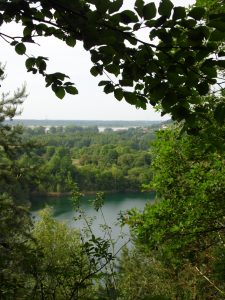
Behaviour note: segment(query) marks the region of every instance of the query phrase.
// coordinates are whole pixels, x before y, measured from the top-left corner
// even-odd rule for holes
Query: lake
[[[90,204],[90,200],[95,198],[93,195],[89,196],[85,196],[82,202],[82,207],[85,213],[88,217],[95,218],[92,225],[92,229],[95,235],[98,236],[104,237],[104,233],[101,228],[101,224],[104,224],[104,218],[110,229],[111,236],[114,240],[118,240],[116,248],[120,248],[123,243],[125,243],[126,239],[129,239],[129,231],[127,226],[123,226],[122,230],[118,224],[118,217],[120,212],[124,212],[132,208],[136,208],[143,211],[145,204],[149,202],[153,202],[155,197],[154,193],[146,193],[131,192],[127,193],[119,193],[109,194],[105,196],[105,202],[102,209],[103,213],[103,217],[100,212],[96,212]],[[54,212],[54,217],[58,220],[66,222],[69,226],[73,227],[77,227],[82,230],[84,227],[84,223],[81,221],[75,221],[74,218],[76,216],[76,212],[74,212],[71,200],[69,196],[57,197],[39,197],[32,198],[31,203],[31,212],[34,217],[38,217],[38,212],[42,209],[47,205],[52,207]]]

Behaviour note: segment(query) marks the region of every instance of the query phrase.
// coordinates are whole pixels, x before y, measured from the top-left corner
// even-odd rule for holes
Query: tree
[[[197,0],[196,3],[198,6],[203,7],[207,10],[209,14],[216,13],[224,13],[225,11],[225,9],[224,4],[222,0]]]
[[[31,219],[28,210],[22,206],[16,205],[14,199],[5,193],[0,196],[0,252],[0,279],[1,283],[0,290],[0,299],[15,299],[22,298],[26,299],[27,292],[29,285],[28,281],[29,277],[28,267],[32,260],[33,256],[33,252],[27,245],[27,241],[31,239]]]
[[[31,261],[33,256],[33,251],[26,245],[27,241],[31,239],[31,221],[29,212],[27,207],[28,193],[28,187],[35,177],[34,166],[36,165],[29,164],[27,160],[23,160],[22,156],[29,153],[31,148],[31,144],[24,143],[22,139],[22,128],[19,126],[9,126],[4,122],[13,118],[17,113],[17,108],[23,101],[26,96],[25,88],[18,89],[12,96],[8,93],[2,93],[0,101],[0,271],[0,280],[1,284],[0,291],[0,298],[5,299],[15,299],[23,297],[25,298],[27,294],[28,279],[27,268]],[[4,78],[3,73],[0,79],[2,81]]]
[[[178,277],[189,265],[189,271],[203,279],[206,286],[205,291],[208,297],[213,297],[215,292],[224,298],[225,290],[224,281],[218,274],[224,274],[223,268],[217,268],[223,263],[224,243],[224,220],[225,208],[223,199],[225,191],[224,186],[225,171],[224,166],[225,157],[223,151],[209,151],[209,144],[203,143],[199,136],[180,135],[180,127],[159,132],[157,140],[153,146],[153,179],[149,187],[157,192],[157,201],[152,205],[147,205],[142,214],[134,213],[131,219],[136,238],[142,248],[152,251],[152,255],[166,267],[174,270]],[[224,137],[224,127],[214,127],[214,132],[219,136]],[[196,282],[199,287],[200,280]],[[207,296],[202,295],[202,299]]]
[[[190,128],[196,128],[197,119],[204,119],[207,112],[202,96],[211,93],[216,93],[223,88],[225,62],[224,41],[224,29],[225,23],[224,13],[216,12],[208,15],[204,7],[195,6],[189,9],[182,7],[175,7],[170,0],[162,0],[157,8],[154,2],[146,3],[142,0],[135,0],[134,10],[123,10],[123,0],[104,0],[72,1],[52,0],[41,1],[36,0],[28,1],[24,0],[14,1],[4,1],[0,3],[1,25],[15,21],[22,24],[23,30],[20,37],[7,35],[2,31],[0,35],[2,39],[14,47],[17,54],[27,56],[29,43],[35,43],[37,37],[41,36],[46,37],[53,36],[63,41],[69,46],[74,47],[77,40],[83,42],[84,49],[90,52],[92,61],[94,65],[90,70],[93,76],[107,74],[107,80],[100,81],[99,85],[104,87],[104,93],[114,93],[115,98],[120,101],[124,98],[129,104],[146,109],[147,103],[160,108],[162,114],[170,113],[175,120],[185,120],[185,124]],[[59,72],[51,74],[47,72],[47,58],[43,56],[36,57],[30,56],[26,59],[26,67],[28,72],[39,73],[45,77],[46,86],[50,86],[59,98],[63,98],[66,92],[72,94],[77,94],[77,90],[71,82],[67,80],[67,76]],[[224,105],[215,110],[215,117],[224,122]],[[144,28],[150,39],[143,40],[139,37]]]
[[[49,207],[40,212],[40,219],[34,226],[32,234],[35,240],[34,247],[37,253],[37,247],[39,250],[41,255],[37,257],[31,269],[33,269],[33,291],[36,299],[94,299],[93,293],[95,289],[93,285],[92,279],[89,279],[90,267],[88,263],[88,258],[84,250],[85,250],[81,241],[79,230],[70,228],[65,224],[54,219],[52,210]]]

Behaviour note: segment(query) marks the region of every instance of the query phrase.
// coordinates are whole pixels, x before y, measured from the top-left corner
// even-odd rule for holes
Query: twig
[[[223,291],[214,284],[207,276],[202,273],[200,269],[196,266],[195,268],[200,275],[204,277],[203,278],[207,279],[205,280],[207,281],[211,284],[210,285],[214,287],[220,294],[225,295],[225,292]]]

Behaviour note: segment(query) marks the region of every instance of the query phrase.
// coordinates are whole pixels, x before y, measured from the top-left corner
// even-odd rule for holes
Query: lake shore
[[[84,196],[93,195],[98,194],[96,193],[103,192],[105,194],[109,194],[124,193],[135,192],[133,193],[141,192],[142,191],[138,190],[127,189],[122,191],[120,190],[116,190],[98,191],[80,191]],[[72,192],[33,192],[32,191],[31,196],[35,196],[52,197],[56,197],[71,196],[72,194]]]

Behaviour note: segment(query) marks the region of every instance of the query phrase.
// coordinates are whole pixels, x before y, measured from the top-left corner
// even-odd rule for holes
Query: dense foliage
[[[180,134],[180,127],[159,132],[158,138],[153,147],[153,179],[150,185],[157,193],[158,200],[155,204],[146,206],[143,214],[133,213],[130,220],[137,240],[138,247],[144,251],[143,258],[147,255],[157,260],[167,272],[172,272],[177,283],[177,288],[181,289],[178,293],[179,299],[224,299],[224,262],[223,258],[224,252],[224,217],[225,213],[224,198],[225,191],[224,187],[225,171],[224,164],[225,160],[224,153],[220,151],[209,151],[208,144],[204,145],[203,141],[200,137],[196,137]],[[217,136],[224,137],[224,128],[215,128]],[[186,287],[179,286],[181,281]]]
[[[195,6],[188,9],[181,6],[175,7],[170,0],[161,0],[157,8],[154,2],[147,2],[141,0],[136,0],[131,10],[123,8],[123,0],[100,0],[75,1],[66,0],[28,1],[24,0],[12,1],[3,0],[0,4],[0,26],[6,25],[15,21],[21,25],[21,36],[10,35],[1,31],[0,35],[2,39],[13,47],[18,54],[26,56],[26,69],[34,74],[39,73],[45,77],[46,86],[50,86],[57,96],[62,99],[66,93],[77,94],[78,92],[71,82],[67,80],[67,76],[59,72],[47,73],[47,58],[43,56],[34,57],[29,52],[29,43],[38,43],[37,37],[54,37],[64,42],[69,46],[74,47],[77,41],[82,41],[85,50],[90,52],[93,65],[91,72],[93,76],[106,75],[107,80],[100,81],[99,85],[104,87],[104,93],[114,93],[115,98],[120,101],[124,98],[129,104],[146,109],[146,103],[160,107],[162,114],[169,113],[178,121],[185,120],[188,127],[196,128],[199,119],[203,119],[208,113],[201,96],[214,93],[223,87],[225,62],[224,41],[224,19],[223,1],[213,0],[206,8],[206,1],[198,1],[199,6]],[[224,120],[223,116],[215,109],[215,119]],[[142,38],[144,29],[146,39]],[[219,108],[224,110],[224,106]]]
[[[151,171],[149,167],[151,163],[151,156],[149,152],[150,143],[154,138],[155,127],[143,128],[131,128],[118,131],[114,131],[109,128],[103,132],[99,132],[97,127],[92,127],[86,128],[75,126],[68,126],[66,127],[51,127],[47,129],[43,127],[25,128],[23,136],[25,140],[32,140],[39,145],[36,151],[30,157],[30,163],[35,162],[39,164],[38,170],[40,171],[39,182],[35,187],[31,187],[31,191],[42,192],[69,192],[68,177],[72,177],[83,191],[115,191],[140,190],[143,183],[147,184],[151,179]],[[29,161],[28,157],[24,154],[23,159]]]

